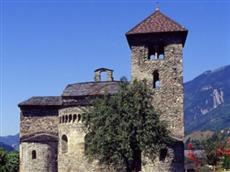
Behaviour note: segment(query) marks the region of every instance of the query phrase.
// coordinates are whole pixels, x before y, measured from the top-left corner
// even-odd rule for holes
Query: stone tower
[[[157,171],[171,171],[180,172],[184,171],[184,149],[183,144],[184,132],[183,109],[183,86],[182,63],[182,51],[188,31],[182,26],[160,12],[158,8],[154,13],[126,33],[126,36],[132,53],[131,58],[131,72],[132,80],[136,79],[141,80],[146,79],[150,88],[154,91],[153,100],[153,105],[157,111],[161,114],[161,120],[165,120],[168,124],[169,129],[171,132],[171,136],[175,141],[173,144],[169,145],[167,149],[161,151],[159,156],[154,163],[146,159],[146,163],[142,165],[142,171],[148,172]]]
[[[59,137],[58,152],[58,164],[58,170],[59,172],[72,171],[86,171],[84,165],[84,161],[86,161],[84,158],[84,139],[85,133],[82,128],[81,118],[83,107],[79,106],[77,107],[63,107],[59,109],[59,118],[58,133]]]

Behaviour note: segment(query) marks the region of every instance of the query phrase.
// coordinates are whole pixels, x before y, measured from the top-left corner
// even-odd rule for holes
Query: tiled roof
[[[56,142],[58,141],[58,137],[57,133],[41,132],[40,133],[38,132],[36,133],[34,133],[30,135],[27,135],[20,137],[20,141],[23,142]]]
[[[27,100],[22,102],[18,105],[19,107],[24,106],[58,106],[62,105],[62,100],[60,96],[41,96],[37,97],[31,97],[31,98]]]
[[[157,10],[155,12],[148,17],[125,34],[128,35],[135,34],[152,33],[169,32],[186,31],[187,31],[187,29],[176,22],[160,12],[161,11]]]
[[[72,84],[68,85],[63,92],[62,96],[96,96],[106,94],[104,93],[112,94],[116,93],[118,91],[119,81],[101,81],[99,82],[89,82]]]

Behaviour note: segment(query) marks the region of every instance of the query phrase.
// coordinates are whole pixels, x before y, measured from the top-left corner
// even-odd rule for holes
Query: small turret
[[[113,81],[113,70],[106,68],[99,68],[94,71],[95,73],[95,77],[94,78],[95,82],[100,82],[101,80],[101,74],[102,72],[106,72],[107,74],[107,81]]]

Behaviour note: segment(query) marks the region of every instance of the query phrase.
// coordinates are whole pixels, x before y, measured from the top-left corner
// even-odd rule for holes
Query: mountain
[[[184,100],[185,100],[184,105],[185,130],[186,134],[190,133],[194,131],[207,130],[217,131],[226,128],[230,128],[230,65],[225,66],[212,71],[207,71],[190,81],[184,84],[184,91],[185,95]]]
[[[15,150],[18,150],[19,144],[19,134],[15,134],[17,135],[3,136],[1,136],[0,139],[0,148],[2,143],[3,147],[4,146],[6,145],[11,147]]]
[[[14,151],[15,149],[11,146],[4,143],[0,142],[0,148],[3,148],[5,150],[11,152],[9,151]]]

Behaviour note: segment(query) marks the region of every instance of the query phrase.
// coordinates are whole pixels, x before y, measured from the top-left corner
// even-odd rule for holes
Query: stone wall
[[[21,107],[20,122],[20,172],[57,172],[57,149],[58,141],[56,137],[58,134],[58,112],[56,108],[42,107]],[[32,160],[32,151],[36,151],[36,158]]]
[[[182,63],[182,44],[169,44],[164,47],[164,59],[158,59],[152,60],[148,59],[149,53],[148,47],[144,46],[131,46],[132,54],[132,80],[136,79],[141,80],[146,79],[150,88],[152,88],[154,94],[153,97],[153,105],[158,113],[160,113],[160,119],[167,122],[172,137],[177,139],[180,143],[183,139],[184,135],[183,106],[183,86]],[[178,172],[183,171],[183,151],[173,151],[176,150],[183,150],[183,144],[177,144],[178,146],[172,148],[168,147],[168,152],[167,156],[166,161],[162,162],[157,162],[151,163],[147,161],[148,163],[143,167],[142,171],[146,172],[165,171],[174,171]],[[158,71],[160,83],[160,88],[153,88],[153,72]],[[170,168],[174,166],[179,166],[176,170],[174,168]],[[177,163],[174,161],[177,157]]]
[[[102,171],[99,166],[98,166],[96,161],[92,162],[88,162],[88,161],[84,155],[84,142],[85,132],[83,129],[83,125],[81,122],[81,116],[83,112],[84,107],[67,107],[69,108],[64,108],[59,110],[59,124],[58,128],[59,134],[58,157],[58,171],[61,172],[91,172]],[[62,139],[63,136],[67,136],[67,149],[65,147],[63,150],[63,145],[61,144],[66,144],[65,142],[63,143]],[[77,118],[73,118],[76,114]]]
[[[20,137],[24,137],[28,135],[32,135],[36,133],[52,133],[55,135],[57,135],[58,129],[58,111],[55,109],[51,109],[47,108],[47,110],[44,106],[44,108],[33,108],[21,109],[20,122]]]
[[[154,162],[145,157],[143,157],[142,162],[142,172],[180,172],[184,172],[184,146],[183,142],[177,142],[173,145],[169,145],[167,149],[166,156],[162,158],[160,158],[161,155],[155,158]]]
[[[57,144],[56,142],[48,143],[42,143],[24,142],[20,144],[20,172],[57,172]],[[36,155],[31,155],[33,154],[32,151],[34,151]]]
[[[160,85],[160,89],[153,89],[154,94],[153,99],[153,104],[157,111],[161,112],[161,119],[167,121],[169,126],[170,130],[174,136],[178,138],[183,139],[184,135],[183,112],[183,88],[182,65],[182,44],[172,44],[165,47],[164,51],[165,55],[164,59],[151,60],[147,60],[148,48],[141,46],[132,46],[132,79],[136,79],[140,80],[147,79],[148,84],[152,88],[153,78],[153,73],[155,70],[159,70]]]

